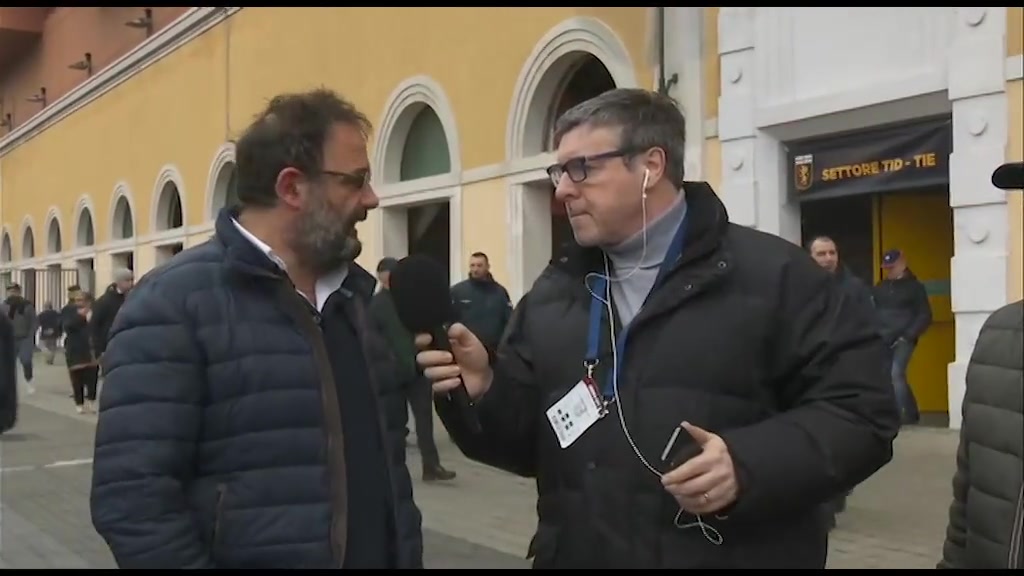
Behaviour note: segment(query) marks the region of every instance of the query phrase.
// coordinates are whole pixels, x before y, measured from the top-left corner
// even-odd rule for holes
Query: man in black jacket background
[[[487,348],[496,349],[510,317],[512,306],[507,290],[495,280],[490,271],[489,257],[484,252],[476,252],[471,255],[469,263],[469,277],[453,286],[451,292],[453,303],[456,308],[459,320],[476,335]]]
[[[820,235],[812,239],[808,244],[808,250],[812,258],[825,270],[831,274],[839,285],[846,297],[856,302],[866,310],[872,321],[877,321],[871,288],[860,278],[851,272],[849,268],[842,263],[838,247],[834,239],[828,236]],[[835,509],[837,513],[844,511],[848,494],[843,494],[834,501]],[[834,514],[831,523],[834,528],[835,522]]]
[[[97,358],[101,358],[107,347],[111,328],[119,310],[123,305],[126,297],[134,284],[134,275],[132,271],[126,268],[113,270],[113,281],[96,301],[93,306],[92,320],[90,322],[95,353]]]
[[[831,237],[824,235],[820,235],[813,238],[808,244],[808,251],[811,256],[822,268],[831,273],[845,293],[847,297],[869,304],[872,310],[874,306],[872,290],[862,279],[850,271],[848,267],[842,263],[837,243]]]

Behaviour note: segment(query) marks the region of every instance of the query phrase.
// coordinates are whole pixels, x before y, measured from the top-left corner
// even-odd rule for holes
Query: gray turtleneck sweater
[[[605,252],[610,260],[612,273],[611,294],[622,325],[627,326],[639,311],[653,287],[662,263],[676,233],[687,211],[687,205],[681,192],[676,202],[662,215],[649,223],[646,228],[647,244],[644,251],[644,230],[639,232],[617,246],[606,248]]]

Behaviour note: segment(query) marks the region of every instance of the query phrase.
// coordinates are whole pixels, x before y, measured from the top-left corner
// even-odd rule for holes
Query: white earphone
[[[646,199],[650,173],[649,169],[645,169],[644,175],[642,183],[642,196],[645,201]]]

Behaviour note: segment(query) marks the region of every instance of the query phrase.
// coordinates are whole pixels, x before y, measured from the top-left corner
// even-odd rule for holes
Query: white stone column
[[[950,204],[953,209],[954,231],[954,256],[951,263],[952,308],[955,320],[955,360],[948,370],[949,417],[951,429],[960,427],[966,368],[981,326],[991,313],[1006,303],[1008,222],[1005,193],[993,187],[990,181],[992,171],[1004,161],[1007,141],[1008,104],[1005,92],[1005,47],[1006,7],[960,7],[955,9],[954,37],[948,52],[949,98],[952,104],[953,126],[953,152],[950,157]]]
[[[671,78],[674,73],[677,77],[677,82],[668,93],[679,105],[686,119],[685,178],[694,181],[704,180],[702,159],[704,138],[703,108],[704,88],[703,59],[703,12],[707,8],[695,7],[665,7],[665,79]]]
[[[756,98],[755,89],[755,7],[720,7],[718,23],[721,87],[719,101],[718,132],[721,145],[722,165],[721,197],[727,208],[731,221],[744,226],[755,227],[759,226],[758,191],[756,170],[757,132],[754,121]]]

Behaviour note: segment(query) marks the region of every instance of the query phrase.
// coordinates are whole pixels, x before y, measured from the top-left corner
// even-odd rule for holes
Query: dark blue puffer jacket
[[[113,323],[109,346],[102,360],[105,373],[96,438],[91,503],[93,525],[107,542],[120,568],[334,568],[342,566],[347,530],[359,530],[359,519],[347,520],[348,502],[361,496],[346,489],[340,410],[324,348],[308,312],[287,303],[298,297],[289,281],[235,229],[226,210],[217,220],[217,235],[205,244],[186,251],[144,277],[128,297]],[[422,568],[421,516],[413,501],[404,443],[407,410],[394,373],[394,363],[382,338],[362,319],[374,285],[372,276],[354,266],[341,290],[351,291],[357,327],[373,380],[393,493],[393,522],[397,568]]]

